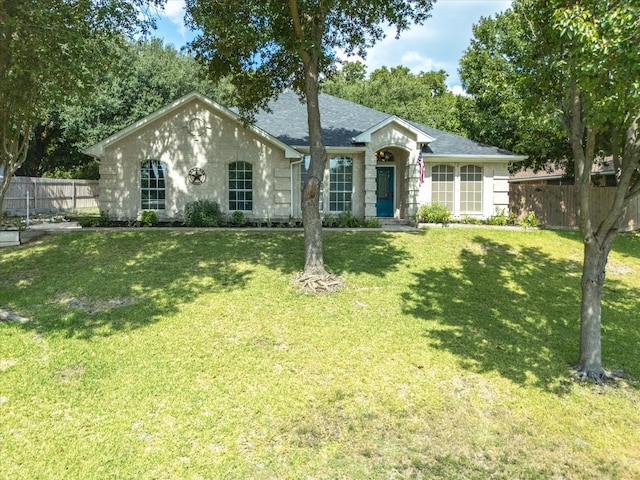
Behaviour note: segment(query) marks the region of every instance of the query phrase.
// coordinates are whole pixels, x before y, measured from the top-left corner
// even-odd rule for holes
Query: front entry
[[[376,169],[376,181],[377,185],[376,190],[377,197],[376,206],[376,217],[394,217],[394,167],[384,166],[378,166]]]

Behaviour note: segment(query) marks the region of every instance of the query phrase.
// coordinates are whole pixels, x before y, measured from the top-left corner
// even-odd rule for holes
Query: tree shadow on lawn
[[[415,273],[415,283],[403,296],[404,312],[429,322],[429,326],[424,334],[433,348],[446,350],[456,355],[463,367],[475,372],[495,372],[518,384],[532,384],[544,390],[561,392],[571,366],[577,362],[579,350],[579,325],[581,261],[553,258],[534,246],[517,250],[509,245],[478,236],[460,252],[460,269],[431,269]],[[634,322],[636,308],[628,302],[628,288],[618,281],[608,278],[605,285],[603,312],[603,361],[617,369],[623,366],[636,374],[639,360],[628,358],[628,354],[640,340],[638,329]]]
[[[325,265],[328,270],[338,273],[361,273],[381,277],[402,268],[403,262],[411,257],[410,253],[393,244],[394,235],[386,232],[374,231],[343,231],[339,230],[324,231],[324,240]],[[402,235],[424,235],[424,232],[403,232]]]
[[[640,231],[633,232],[622,232],[618,233],[613,244],[612,250],[626,257],[640,259]],[[558,236],[569,241],[575,241],[581,245],[582,245],[582,241],[580,233],[575,230],[554,230],[554,233]]]
[[[0,255],[0,268],[8,275],[0,280],[0,306],[9,305],[20,315],[31,319],[21,327],[43,334],[61,332],[69,337],[88,338],[141,328],[154,323],[191,302],[197,302],[200,295],[249,288],[261,266],[287,277],[302,269],[304,262],[304,238],[300,232],[286,231],[141,231],[78,233],[51,236],[20,248],[19,255]],[[336,270],[356,272],[361,271],[382,275],[395,268],[406,253],[390,245],[384,232],[365,232],[361,235],[344,231],[344,235],[327,235],[325,246]],[[288,288],[288,284],[272,282],[268,288]],[[357,251],[359,255],[348,255],[349,244],[352,253]]]

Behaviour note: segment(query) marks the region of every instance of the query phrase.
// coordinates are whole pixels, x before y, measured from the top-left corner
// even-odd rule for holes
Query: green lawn
[[[324,234],[326,267],[343,275],[348,287],[334,295],[300,295],[289,281],[303,266],[303,234],[291,231],[133,231],[59,234],[21,247],[0,250],[0,306],[29,319],[28,323],[0,321],[0,479],[244,479],[541,478],[640,478],[640,299],[640,235],[625,235],[616,240],[609,264],[603,313],[605,367],[625,370],[628,379],[602,387],[571,382],[570,366],[577,360],[581,243],[576,233],[439,228],[417,232],[328,231]]]

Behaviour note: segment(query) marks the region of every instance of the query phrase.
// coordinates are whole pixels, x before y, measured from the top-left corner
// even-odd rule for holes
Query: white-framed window
[[[301,185],[300,183],[301,201],[302,199],[302,195],[307,177],[308,168],[310,160],[310,156],[305,156],[301,164]],[[319,211],[324,213],[324,193],[323,195],[324,182],[321,181],[319,188]]]
[[[460,212],[463,214],[473,214],[482,212],[482,188],[483,178],[482,167],[474,165],[465,165],[460,168]]]
[[[329,172],[330,181],[329,202],[329,211],[334,212],[352,211],[353,173],[353,161],[350,157],[338,156],[330,159]]]
[[[166,163],[161,161],[151,159],[141,162],[140,177],[141,209],[146,210],[165,210],[166,186]]]
[[[229,211],[252,211],[253,193],[252,164],[244,161],[238,161],[229,164],[229,181],[228,186],[229,204]]]
[[[446,207],[450,212],[454,212],[454,167],[449,165],[436,165],[432,167],[432,203],[436,202]]]

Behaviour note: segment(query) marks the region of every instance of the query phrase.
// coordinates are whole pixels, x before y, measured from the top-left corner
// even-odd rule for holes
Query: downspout
[[[304,161],[304,157],[303,156],[300,160],[293,162],[290,163],[290,191],[291,195],[290,208],[290,215],[292,219],[294,216],[294,204],[293,200],[294,196],[294,188],[293,169],[294,165],[298,165],[302,163]]]

